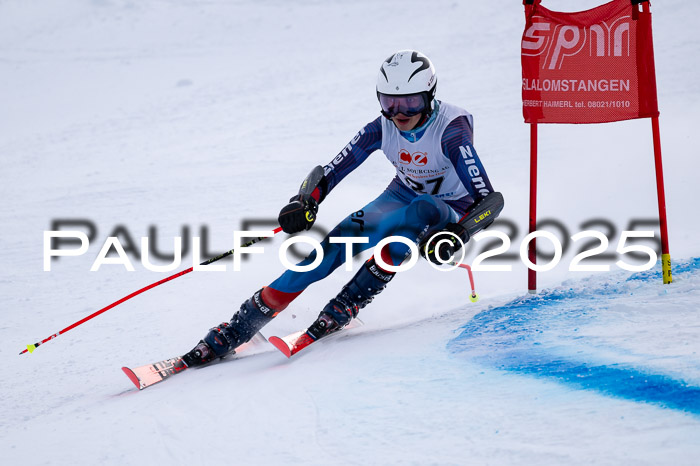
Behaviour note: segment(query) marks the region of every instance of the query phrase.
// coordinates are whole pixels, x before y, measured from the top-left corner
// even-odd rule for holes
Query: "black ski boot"
[[[201,339],[200,342],[189,352],[182,357],[183,360],[188,367],[193,367],[206,364],[217,358],[210,346]]]
[[[394,276],[395,272],[386,272],[380,269],[372,257],[361,268],[357,273],[343,288],[338,295],[325,306],[314,323],[307,330],[310,335],[317,339],[341,329],[357,316],[360,310],[368,304],[384,289]]]
[[[189,367],[206,364],[217,358],[221,358],[234,353],[236,348],[252,339],[259,330],[273,319],[277,312],[265,304],[261,296],[262,288],[242,304],[239,310],[235,313],[230,322],[225,322],[216,327],[212,328],[200,343],[182,358]]]

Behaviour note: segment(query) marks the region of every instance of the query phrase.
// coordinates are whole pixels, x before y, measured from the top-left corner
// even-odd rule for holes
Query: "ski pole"
[[[463,268],[468,272],[471,289],[470,302],[474,302],[478,301],[479,297],[475,290],[474,280],[471,268],[469,265],[461,263],[453,262],[448,262],[449,265],[457,266]]]
[[[28,352],[31,353],[39,346],[80,325],[105,312],[130,299],[142,293],[162,284],[184,275],[193,271],[193,267],[189,268],[151,284],[132,293],[80,320],[41,341],[27,346],[28,347],[19,353],[21,355]],[[215,257],[202,262],[200,265],[205,266],[224,258],[233,254],[234,249],[232,249]],[[240,246],[243,247],[248,247],[266,238],[267,237],[257,237]],[[282,231],[281,226],[273,230],[273,236]]]

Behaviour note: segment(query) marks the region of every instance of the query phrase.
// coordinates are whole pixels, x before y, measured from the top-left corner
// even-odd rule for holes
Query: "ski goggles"
[[[421,113],[425,111],[429,104],[426,97],[425,93],[420,93],[404,95],[390,95],[378,93],[378,96],[383,115],[388,118],[392,118],[400,114],[410,117]]]

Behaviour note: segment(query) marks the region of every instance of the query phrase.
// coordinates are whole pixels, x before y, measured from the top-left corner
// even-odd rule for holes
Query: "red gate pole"
[[[657,193],[662,253],[662,277],[664,285],[672,283],[672,275],[667,228],[667,221],[664,182],[660,137],[659,120],[659,116],[651,117],[654,155],[656,177]],[[651,13],[648,0],[642,3],[642,11],[647,14]],[[654,97],[656,100],[657,92],[654,82]]]
[[[533,122],[530,126],[530,193],[529,216],[529,233],[536,231],[536,211],[537,189],[537,124]],[[537,291],[536,282],[536,271],[528,267],[528,292],[534,295]],[[532,264],[536,264],[536,238],[533,238],[528,245],[528,258]]]
[[[653,140],[656,176],[658,207],[659,213],[660,229],[662,252],[662,276],[664,285],[672,283],[672,277],[671,262],[668,239],[665,196],[660,137],[659,122],[659,117],[651,117]]]

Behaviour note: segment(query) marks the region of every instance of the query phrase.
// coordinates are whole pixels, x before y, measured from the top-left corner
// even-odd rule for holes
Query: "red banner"
[[[531,5],[526,5],[526,27],[522,38],[521,53],[523,78],[522,83],[523,112],[526,123],[599,123],[638,118],[658,116],[651,22],[651,13],[640,11],[639,0],[616,0],[587,11],[571,13],[554,12],[542,7],[539,0],[534,0]]]

